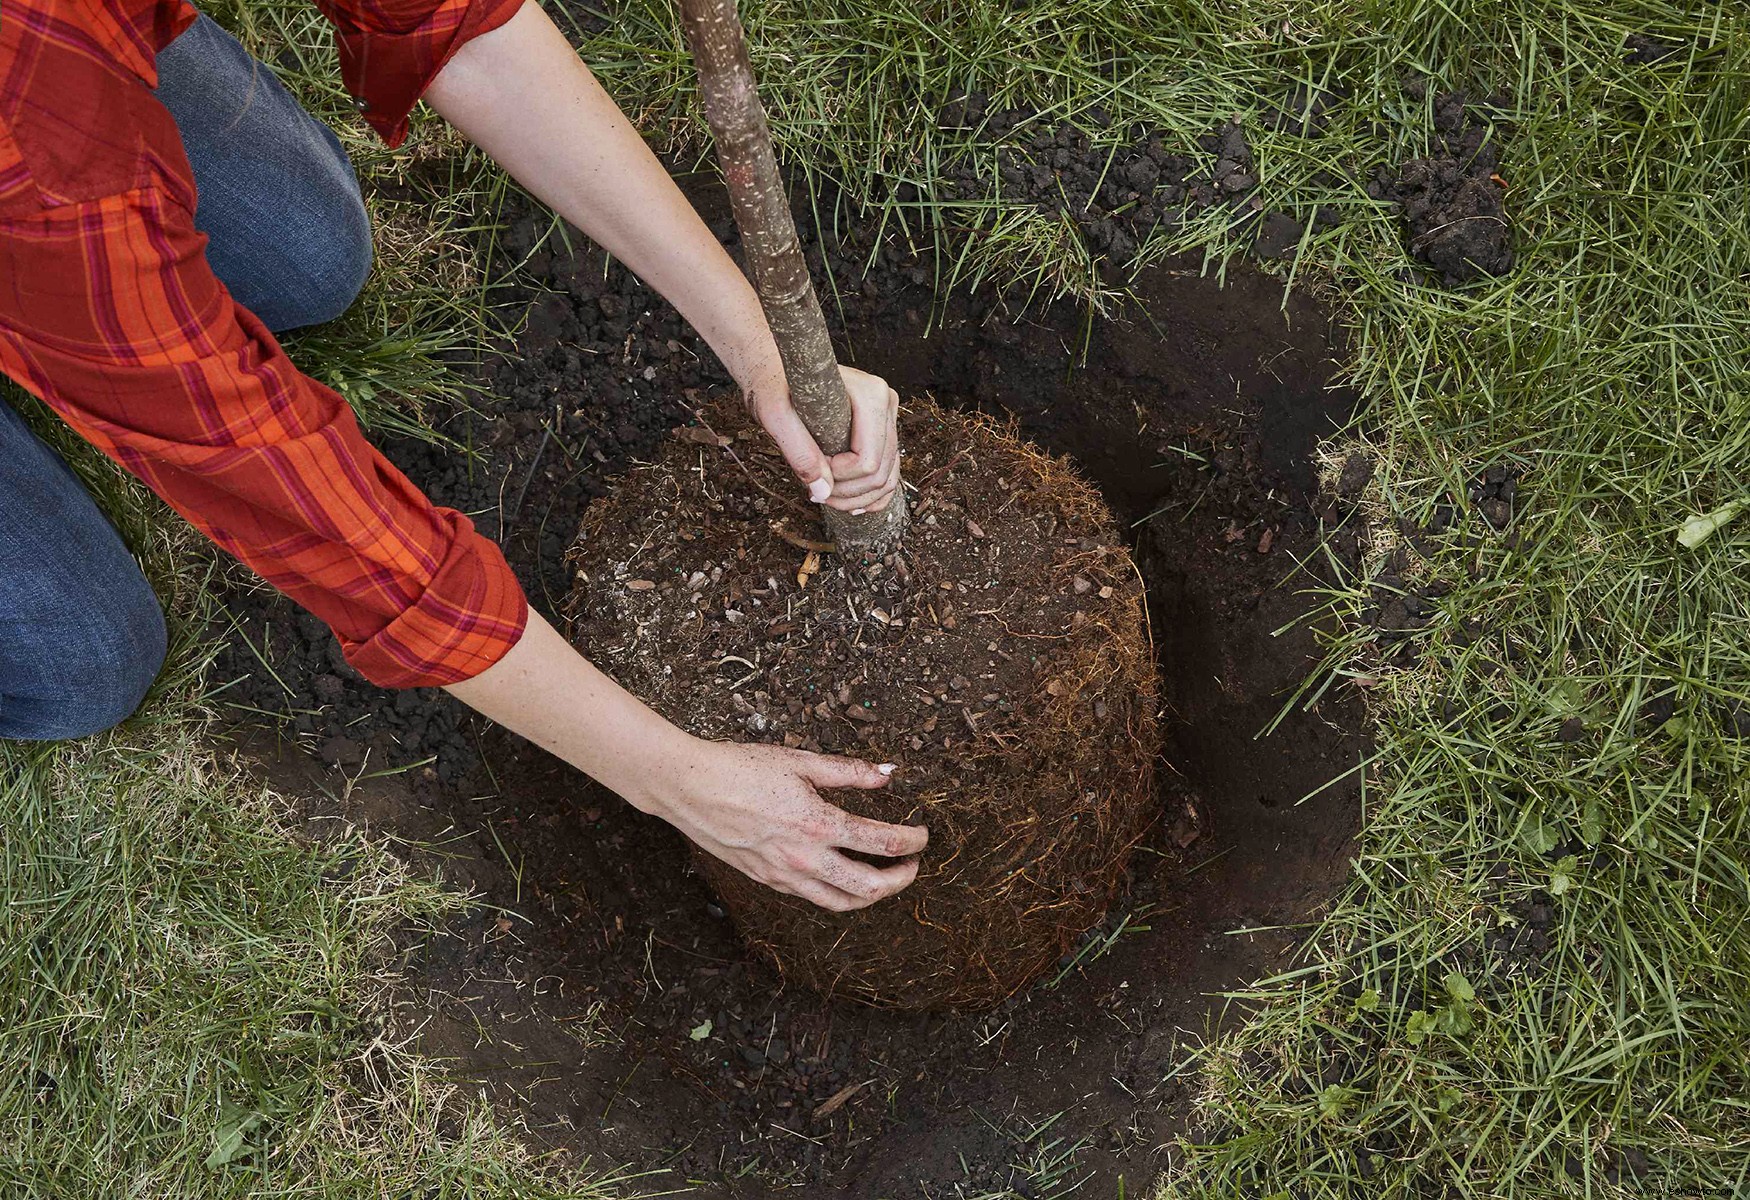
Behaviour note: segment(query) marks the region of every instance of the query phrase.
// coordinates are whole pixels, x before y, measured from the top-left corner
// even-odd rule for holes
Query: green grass
[[[1365,570],[1380,570],[1395,524],[1455,500],[1472,531],[1464,487],[1481,466],[1506,461],[1523,471],[1518,542],[1447,535],[1414,574],[1453,585],[1409,668],[1387,667],[1354,635],[1330,646],[1329,672],[1367,696],[1378,736],[1353,882],[1286,973],[1235,992],[1247,1019],[1202,1050],[1199,1122],[1158,1191],[1173,1197],[1708,1197],[1750,1193],[1750,887],[1745,775],[1750,749],[1725,714],[1750,698],[1750,531],[1742,518],[1693,551],[1676,545],[1678,523],[1744,496],[1750,400],[1750,15],[1742,5],[1504,0],[1187,3],[823,1],[745,6],[785,154],[873,205],[873,219],[940,248],[946,288],[983,276],[1087,296],[1095,289],[1080,245],[1032,213],[927,199],[945,161],[996,152],[981,136],[937,132],[928,112],[969,87],[1045,108],[1047,122],[1099,106],[1190,140],[1235,112],[1247,119],[1268,203],[1302,215],[1331,203],[1345,223],[1310,239],[1294,276],[1334,301],[1352,336],[1352,378],[1369,403],[1364,441],[1381,460],[1367,503],[1379,531]],[[454,903],[355,837],[307,845],[231,770],[201,749],[199,620],[205,564],[151,502],[81,457],[170,598],[182,644],[147,714],[113,735],[71,748],[1,748],[0,1191],[22,1195],[541,1195],[552,1189],[488,1116],[369,1034],[386,930]],[[398,252],[347,321],[292,344],[306,368],[341,385],[378,428],[419,424],[420,406],[470,402],[442,363],[482,337],[480,270],[456,231],[487,220],[497,182],[427,118],[404,153],[351,142]],[[1509,278],[1447,292],[1410,279],[1396,219],[1362,191],[1367,171],[1426,147],[1429,103],[1403,88],[1409,74],[1493,96],[1522,263]],[[624,0],[584,52],[657,138],[699,153],[691,78],[665,2]],[[341,112],[307,8],[233,3],[223,14],[260,43],[287,47],[303,94]],[[1261,128],[1268,104],[1302,80],[1351,90],[1325,138],[1305,141]],[[1553,911],[1548,952],[1528,964],[1485,941],[1545,895]],[[1220,271],[1236,248],[1213,214],[1148,246],[1147,257],[1200,248]],[[1625,63],[1621,40],[1634,30],[1664,38],[1679,52],[1653,67]],[[1356,616],[1366,604],[1366,574],[1308,602]],[[1638,713],[1660,691],[1674,694],[1677,719],[1655,730]],[[1646,1155],[1646,1177],[1608,1179],[1628,1150]],[[1561,744],[1555,730],[1578,714],[1588,736]],[[1491,632],[1467,646],[1455,634],[1472,617]]]

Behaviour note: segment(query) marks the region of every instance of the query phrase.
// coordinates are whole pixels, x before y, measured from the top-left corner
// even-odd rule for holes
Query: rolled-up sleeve
[[[298,371],[269,332],[212,275],[185,196],[149,185],[98,199],[0,218],[0,367],[55,409],[73,428],[146,483],[210,538],[331,626],[354,668],[380,686],[446,685],[476,675],[501,658],[522,637],[527,611],[523,593],[499,549],[458,512],[435,506],[363,438],[349,407],[335,392]]]
[[[406,138],[409,113],[437,74],[466,42],[511,20],[524,0],[316,0],[317,5],[335,28],[343,81],[358,103],[365,118],[390,147],[397,146]]]

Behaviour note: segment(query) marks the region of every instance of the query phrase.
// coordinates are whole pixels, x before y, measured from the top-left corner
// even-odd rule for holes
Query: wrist
[[[665,722],[665,729],[645,743],[640,753],[627,763],[627,780],[610,787],[641,812],[673,822],[673,813],[687,791],[687,781],[702,769],[712,744]]]
[[[769,399],[771,394],[783,396],[787,388],[782,361],[769,331],[762,319],[757,327],[720,352],[719,356],[742,393],[751,400],[755,398]]]

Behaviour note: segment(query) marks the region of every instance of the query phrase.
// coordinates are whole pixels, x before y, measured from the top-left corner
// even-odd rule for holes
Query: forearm
[[[883,787],[895,768],[766,746],[705,742],[680,731],[598,671],[533,610],[523,637],[506,656],[476,677],[447,687],[453,696],[595,777],[640,809],[667,820],[700,847],[764,883],[840,912],[863,906],[903,888],[916,876],[915,859],[880,868],[846,857],[844,849],[895,859],[917,854],[928,841],[923,828],[889,825],[851,816],[821,800],[815,787]]]
[[[500,661],[481,674],[445,689],[476,711],[519,734],[601,782],[639,808],[650,810],[653,796],[668,784],[663,772],[684,769],[698,742],[637,700],[577,652],[544,618],[531,608],[523,637]]]
[[[542,10],[530,0],[508,24],[470,41],[442,71],[425,94],[425,99],[523,186],[615,256],[676,307],[718,355],[745,391],[782,382],[781,366],[755,292],[630,123]]]

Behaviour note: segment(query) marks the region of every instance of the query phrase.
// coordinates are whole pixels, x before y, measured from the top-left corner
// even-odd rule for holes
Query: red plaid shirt
[[[205,239],[194,227],[195,187],[175,124],[153,94],[156,54],[195,18],[186,0],[0,0],[0,367],[219,544],[331,626],[354,668],[378,684],[394,687],[447,684],[476,675],[504,655],[524,631],[526,601],[502,554],[459,513],[436,507],[364,440],[349,407],[335,392],[297,371],[266,327],[234,301],[206,264]],[[461,44],[511,18],[521,0],[317,0],[335,26],[347,87],[367,104],[366,120],[393,145],[405,136],[408,111]]]

